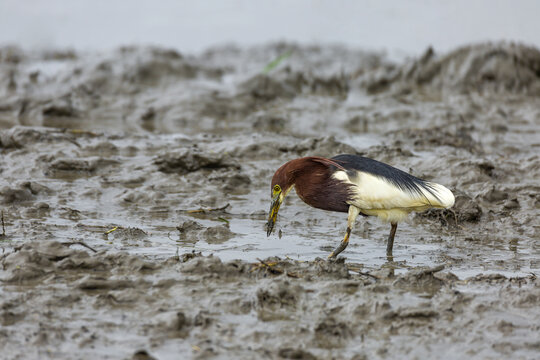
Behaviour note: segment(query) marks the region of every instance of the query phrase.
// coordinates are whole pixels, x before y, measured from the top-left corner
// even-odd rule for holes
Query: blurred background
[[[72,48],[76,50],[98,50],[109,49],[128,44],[147,44],[171,47],[187,52],[198,52],[216,44],[232,42],[242,46],[281,40],[314,43],[336,42],[369,50],[388,50],[391,55],[417,54],[430,45],[435,46],[437,51],[447,51],[462,44],[492,40],[516,40],[540,47],[540,22],[537,18],[540,11],[540,2],[533,0],[476,0],[436,1],[424,0],[402,1],[347,1],[343,0],[331,1],[249,1],[245,0],[223,1],[218,0],[202,1],[154,1],[140,0],[128,1],[2,0],[0,4],[0,45],[16,44],[25,48],[37,47]]]

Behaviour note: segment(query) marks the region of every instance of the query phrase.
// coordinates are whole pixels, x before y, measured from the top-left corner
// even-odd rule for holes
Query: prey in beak
[[[275,185],[272,190],[272,200],[270,209],[268,217],[268,221],[266,225],[267,229],[267,236],[270,236],[274,228],[277,218],[278,212],[283,200],[282,191],[280,185]]]

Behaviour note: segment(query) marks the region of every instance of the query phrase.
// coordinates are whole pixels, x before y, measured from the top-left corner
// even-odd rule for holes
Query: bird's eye
[[[281,189],[279,185],[275,185],[273,189],[275,193],[276,192],[279,192]]]

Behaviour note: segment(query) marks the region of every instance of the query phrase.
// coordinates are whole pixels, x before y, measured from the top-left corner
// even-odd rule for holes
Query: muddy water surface
[[[123,48],[111,53],[24,52],[16,48],[0,48],[0,208],[4,214],[5,235],[1,237],[0,340],[6,358],[295,358],[485,358],[538,358],[540,350],[539,215],[540,201],[540,51],[511,43],[466,46],[447,54],[426,53],[403,63],[391,63],[384,55],[331,46],[311,47],[277,44],[252,48],[217,47],[196,57],[161,48]],[[384,161],[420,177],[447,185],[457,195],[454,209],[416,214],[398,227],[393,262],[385,258],[385,240],[390,227],[372,218],[358,219],[350,245],[337,263],[322,261],[340,241],[346,228],[346,215],[311,209],[292,193],[281,209],[276,233],[267,239],[264,226],[269,203],[269,183],[274,170],[289,159],[310,155],[332,156],[341,153],[356,153]],[[282,62],[267,65],[282,55]]]

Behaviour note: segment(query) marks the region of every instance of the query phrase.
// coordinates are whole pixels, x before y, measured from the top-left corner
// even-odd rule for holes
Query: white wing
[[[350,177],[345,171],[337,171],[332,176],[337,179],[353,185],[354,196],[350,204],[356,206],[364,213],[368,215],[375,215],[390,221],[396,216],[398,222],[411,211],[421,211],[431,208],[450,208],[454,203],[454,197],[451,191],[441,185],[427,181],[425,187],[419,184],[420,193],[400,188],[384,178],[372,175],[372,174],[355,170],[354,176]]]

